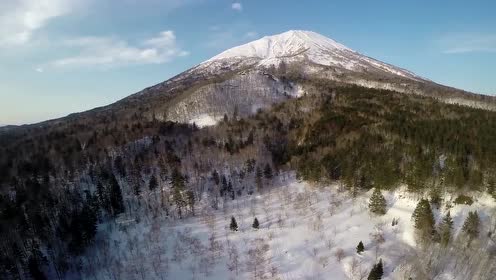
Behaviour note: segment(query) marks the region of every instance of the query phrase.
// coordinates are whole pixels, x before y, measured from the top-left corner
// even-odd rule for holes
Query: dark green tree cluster
[[[297,129],[297,133],[289,132],[296,137],[290,141],[287,148],[301,178],[314,181],[325,179],[348,181],[350,189],[367,190],[373,187],[384,189],[393,188],[405,182],[411,191],[422,191],[434,181],[445,177],[444,186],[459,188],[483,189],[485,177],[490,175],[496,166],[491,159],[496,157],[496,148],[493,144],[496,140],[496,113],[453,105],[443,104],[432,99],[415,96],[410,98],[392,92],[354,87],[338,88],[325,84],[315,84],[320,88],[323,95],[322,106],[317,110],[313,111]],[[442,165],[439,160],[442,155],[446,157]],[[330,97],[335,89],[336,97]],[[470,135],[483,135],[476,138]],[[447,118],[447,114],[453,117]]]

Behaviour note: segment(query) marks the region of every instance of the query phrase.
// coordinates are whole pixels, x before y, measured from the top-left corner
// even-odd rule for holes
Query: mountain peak
[[[324,65],[356,72],[375,72],[390,75],[399,76],[414,80],[421,80],[422,78],[406,70],[371,58],[361,54],[327,37],[312,31],[296,30],[290,30],[283,33],[264,37],[254,41],[229,49],[210,59],[202,64],[209,65],[213,62],[218,62],[232,64],[240,61],[246,60],[252,63],[254,62],[261,66],[279,65],[280,61],[308,64]]]
[[[295,30],[291,30],[280,34],[270,36],[266,36],[260,39],[251,42],[225,51],[209,60],[210,61],[229,58],[250,58],[269,59],[291,57],[303,53],[310,53],[337,50],[344,50],[351,51],[350,49],[339,43],[331,39],[312,31]]]

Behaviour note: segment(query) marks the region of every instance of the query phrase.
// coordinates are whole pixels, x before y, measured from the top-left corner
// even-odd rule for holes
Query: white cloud
[[[183,50],[178,46],[174,32],[170,30],[159,33],[156,37],[147,39],[140,43],[133,45],[123,40],[112,37],[84,37],[68,40],[64,43],[68,46],[77,49],[79,55],[59,59],[51,63],[52,66],[59,67],[101,66],[106,67],[112,67],[133,64],[158,64],[165,63],[177,57],[189,55],[189,53]]]
[[[39,73],[43,73],[44,72],[44,68],[40,67],[36,67],[34,70]]]
[[[210,27],[209,29],[207,41],[205,43],[206,47],[218,50],[222,50],[251,41],[260,37],[258,33],[253,30],[253,26],[249,24],[243,23],[234,23],[227,25],[219,25],[214,28]]]
[[[236,11],[241,12],[243,9],[242,4],[238,2],[234,2],[236,3],[232,3],[231,8]]]
[[[245,33],[244,38],[249,39],[254,39],[258,37],[260,35],[255,31],[249,31]]]
[[[2,0],[0,3],[0,46],[4,45],[21,45],[30,41],[34,32],[44,27],[52,19],[69,13],[74,7],[78,0]]]
[[[496,52],[496,34],[466,33],[462,33],[458,34],[450,34],[443,37],[438,42],[443,50],[444,53],[451,54],[469,53],[480,52]]]

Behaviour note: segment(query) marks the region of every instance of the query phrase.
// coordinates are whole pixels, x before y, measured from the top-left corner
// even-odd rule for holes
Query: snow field
[[[173,221],[161,216],[143,220],[123,228],[108,225],[99,229],[112,232],[112,241],[95,248],[94,255],[99,258],[107,256],[108,264],[94,268],[99,279],[142,279],[259,279],[263,277],[267,279],[366,279],[371,268],[381,257],[384,263],[384,279],[399,279],[393,270],[416,248],[411,216],[419,198],[400,191],[383,193],[388,203],[388,213],[382,217],[372,216],[368,210],[368,202],[371,192],[353,198],[337,186],[315,187],[292,178],[282,182],[282,186],[267,190],[261,194],[241,197],[233,201],[229,199],[217,210],[205,210],[196,217]],[[455,205],[450,210],[455,223],[455,231],[459,230],[469,210],[478,210],[483,224],[494,205],[493,199],[484,196],[470,206],[464,205]],[[229,228],[231,216],[236,218],[239,230],[233,233]],[[359,255],[355,251],[359,241],[363,242],[366,251]],[[258,218],[261,226],[258,230],[252,228],[254,216]],[[441,220],[441,213],[435,209],[436,221]],[[448,275],[440,275],[440,279],[453,279]],[[396,226],[391,225],[393,218],[399,222]]]

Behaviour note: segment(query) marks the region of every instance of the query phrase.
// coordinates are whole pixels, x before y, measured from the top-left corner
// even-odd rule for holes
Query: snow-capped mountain
[[[351,49],[331,39],[317,33],[310,31],[292,30],[277,35],[267,36],[260,39],[225,51],[203,63],[209,65],[216,62],[224,62],[240,60],[256,60],[258,65],[268,66],[273,65],[277,66],[281,61],[296,62],[307,61],[320,65],[337,67],[352,71],[382,71],[391,74],[416,80],[420,79],[418,76],[406,70],[368,57],[358,53]]]
[[[272,104],[305,94],[319,93],[313,88],[308,86],[310,81],[322,80],[341,85],[354,85],[371,88],[391,90],[408,94],[417,94],[433,97],[445,102],[492,109],[496,108],[494,98],[470,93],[438,84],[404,69],[379,61],[357,52],[329,38],[311,31],[292,30],[277,35],[267,36],[249,43],[229,49],[166,81],[145,89],[102,110],[123,110],[125,115],[139,107],[144,117],[188,123],[195,123],[201,126],[214,124],[225,115],[233,115],[235,111],[240,116],[246,116]]]

